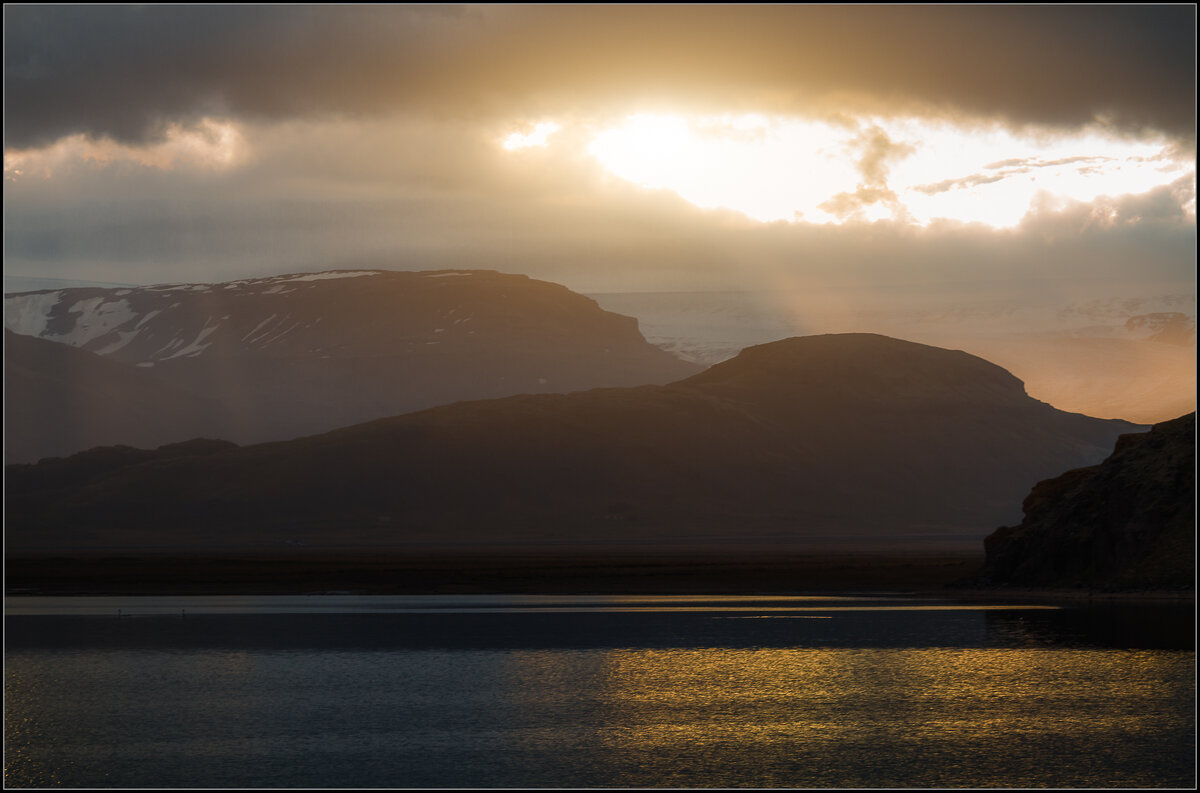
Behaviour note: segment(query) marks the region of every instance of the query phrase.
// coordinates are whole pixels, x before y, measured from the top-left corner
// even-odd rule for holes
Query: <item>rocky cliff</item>
[[[1084,587],[1109,590],[1194,588],[1195,518],[1195,412],[1177,419],[1155,425],[1150,432],[1120,436],[1111,455],[1098,465],[1077,469],[1038,483],[1024,500],[1024,519],[1019,525],[1000,528],[986,538],[987,564],[975,584],[1031,587]]]

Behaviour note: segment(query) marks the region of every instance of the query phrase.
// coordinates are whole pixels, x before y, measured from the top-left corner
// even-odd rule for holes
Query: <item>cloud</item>
[[[329,113],[361,112],[413,103],[432,85],[424,72],[438,66],[442,46],[462,46],[462,36],[452,45],[445,40],[461,11],[443,6],[5,6],[6,146],[34,146],[74,132],[135,143],[158,139],[169,122],[191,122],[209,116],[275,120]]]
[[[1195,222],[1179,208],[1195,190],[1191,177],[1147,195],[1109,198],[1100,212],[1091,204],[1041,206],[1012,232],[943,221],[922,229],[886,222],[825,226],[803,223],[756,223],[736,213],[700,210],[668,191],[644,190],[610,176],[576,144],[508,152],[473,126],[401,115],[367,121],[339,120],[246,127],[243,144],[256,154],[229,170],[165,169],[139,161],[66,163],[51,179],[25,178],[6,184],[4,254],[8,273],[119,282],[214,281],[336,267],[410,269],[474,267],[523,273],[584,291],[795,287],[819,290],[828,284],[851,282],[885,293],[897,285],[969,280],[1001,283],[1050,278],[1078,284],[1102,278],[1194,284]],[[887,189],[863,185],[854,201],[887,201]]]
[[[1013,175],[1028,173],[1030,168],[1011,168],[997,174],[973,174],[968,176],[948,179],[931,184],[913,186],[913,190],[929,195],[934,195],[956,189],[974,187],[999,182]]]
[[[886,185],[888,169],[891,163],[915,152],[916,148],[912,145],[892,142],[886,132],[877,125],[862,132],[854,142],[855,146],[863,148],[863,155],[859,163],[859,169],[867,186],[880,187]]]
[[[631,104],[658,109],[748,110],[824,114],[849,110],[954,112],[1023,123],[1081,126],[1099,117],[1124,129],[1154,128],[1193,141],[1195,108],[1195,6],[521,6],[495,7],[405,6],[106,6],[10,5],[5,7],[6,148],[35,147],[75,133],[135,143],[160,138],[171,122],[186,125],[207,117],[272,120],[399,112],[455,118],[574,112],[627,112]]]
[[[861,186],[856,191],[839,193],[817,206],[842,221],[849,219],[862,219],[863,210],[875,204],[883,204],[893,211],[892,217],[897,218],[903,214],[903,208],[895,192],[885,188]]]
[[[1082,162],[1096,163],[1100,162],[1111,161],[1111,157],[1099,155],[1078,155],[1047,160],[1036,156],[1012,158],[983,166],[987,170],[1010,169],[1018,169],[1014,172],[1026,172],[1033,168],[1054,167]],[[1140,160],[1145,158],[1135,158]]]
[[[906,217],[906,213],[896,193],[887,187],[887,175],[891,164],[915,152],[917,148],[909,144],[893,143],[884,129],[874,125],[862,131],[851,143],[851,148],[863,151],[857,165],[862,181],[854,192],[840,192],[817,207],[843,220],[861,216],[862,210],[874,204],[882,204],[888,207],[892,218],[898,220]]]
[[[1194,206],[1195,184],[1193,175],[1187,175],[1168,185],[1163,185],[1141,194],[1114,196],[1102,196],[1091,202],[1073,201],[1055,201],[1043,195],[1023,221],[1020,228],[1043,239],[1054,239],[1087,234],[1094,231],[1120,231],[1128,239],[1136,239],[1156,248],[1161,243],[1154,236],[1161,234],[1164,240],[1190,228],[1194,244],[1194,207],[1190,216],[1186,206],[1190,201]]]
[[[912,190],[929,195],[934,195],[956,189],[970,188],[999,182],[1013,176],[1031,173],[1037,168],[1050,168],[1079,163],[1098,163],[1114,161],[1113,157],[1094,155],[1082,155],[1048,160],[1037,157],[1026,157],[1010,158],[986,165],[983,169],[994,173],[978,173],[942,180],[935,183],[912,186]],[[1100,173],[1096,168],[1087,167],[1078,169],[1079,173]],[[1130,158],[1134,160],[1140,160],[1145,158]]]

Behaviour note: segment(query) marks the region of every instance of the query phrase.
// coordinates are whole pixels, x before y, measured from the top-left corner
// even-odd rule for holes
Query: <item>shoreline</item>
[[[1000,599],[1021,602],[1034,600],[1079,601],[1154,603],[1181,605],[1195,602],[1195,590],[1145,590],[1111,591],[1080,589],[1042,589],[1007,587],[961,589],[948,586],[941,594],[965,600],[983,599],[994,600]]]
[[[334,592],[360,594],[789,594],[875,590],[937,590],[976,571],[982,563],[982,553],[936,553],[899,556],[875,553],[716,554],[712,553],[668,554],[529,552],[500,554],[458,553],[361,553],[320,555],[121,556],[21,557],[6,559],[6,596],[33,595],[309,594]]]
[[[1194,590],[1108,592],[1079,589],[978,588],[961,585],[983,565],[983,552],[935,551],[899,555],[879,552],[808,552],[739,554],[689,553],[667,554],[618,552],[581,554],[557,551],[499,553],[343,552],[329,554],[253,555],[34,556],[6,558],[5,596],[300,595],[327,594],[390,595],[486,594],[609,595],[778,595],[880,593],[932,596],[974,600],[1170,603],[1194,603]]]

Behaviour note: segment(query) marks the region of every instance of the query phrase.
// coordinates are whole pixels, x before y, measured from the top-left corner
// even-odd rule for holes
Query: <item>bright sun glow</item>
[[[820,122],[790,121],[780,125],[759,116],[705,118],[690,122],[677,116],[635,115],[618,127],[598,133],[588,149],[610,172],[644,187],[672,190],[699,207],[736,209],[759,221],[786,220],[833,221],[837,219],[818,207],[829,196],[828,185],[855,183],[855,164],[841,153],[840,130]]]
[[[1015,227],[1033,207],[1050,207],[1148,191],[1191,175],[1194,194],[1194,165],[1170,156],[1166,141],[1129,141],[1097,132],[1066,136],[1020,137],[1000,126],[983,130],[927,120],[868,118],[837,124],[809,120],[769,118],[756,115],[687,118],[673,115],[638,114],[595,134],[588,150],[609,172],[643,187],[671,190],[700,208],[730,208],[762,222],[785,220],[818,223],[889,220],[925,226],[939,219],[982,223],[998,228]]]

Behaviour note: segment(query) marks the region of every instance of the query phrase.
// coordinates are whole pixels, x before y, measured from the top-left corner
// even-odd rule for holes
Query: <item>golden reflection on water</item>
[[[1005,765],[1013,742],[1051,738],[1051,744],[1066,746],[1116,734],[1132,737],[1164,729],[1160,713],[1143,705],[1162,698],[1179,674],[1170,658],[1160,653],[1092,650],[1032,651],[1021,649],[908,648],[902,649],[638,649],[605,653],[605,705],[613,711],[598,739],[615,755],[636,759],[641,768],[654,767],[656,757],[688,758],[694,764],[718,757],[743,783],[762,785],[958,785],[1043,786],[1048,783],[1036,763],[1025,769]],[[973,769],[961,766],[964,746],[977,759]],[[647,778],[643,784],[671,784],[673,780]],[[742,758],[744,769],[729,768],[731,758]],[[876,751],[882,744],[891,747],[883,759]],[[1194,697],[1194,687],[1177,695]]]
[[[6,783],[10,786],[251,786],[418,787],[459,783],[464,787],[1161,787],[1194,777],[1195,701],[1194,652],[1063,647],[757,648],[532,649],[309,652],[22,652],[5,659]]]

